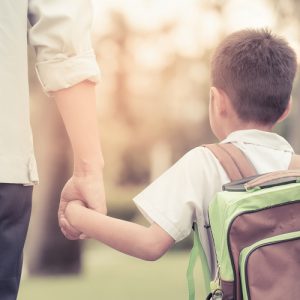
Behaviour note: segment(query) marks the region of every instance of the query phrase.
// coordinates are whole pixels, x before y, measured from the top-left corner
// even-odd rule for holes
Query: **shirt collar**
[[[229,134],[226,139],[225,139],[220,143],[240,143],[251,144],[277,150],[290,152],[294,153],[294,151],[290,144],[282,137],[275,133],[264,131],[253,129],[248,130],[243,130],[235,131]]]

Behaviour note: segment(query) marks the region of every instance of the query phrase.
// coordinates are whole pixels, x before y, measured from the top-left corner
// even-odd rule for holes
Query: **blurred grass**
[[[182,300],[188,298],[187,291],[186,281],[185,277],[189,254],[185,251],[171,251],[159,260],[155,262],[145,262],[119,253],[95,242],[89,241],[85,250],[83,259],[84,269],[83,273],[79,276],[59,277],[26,277],[22,280],[18,300],[92,300],[115,300],[119,299],[124,300],[134,300],[141,299],[145,300],[162,299]]]

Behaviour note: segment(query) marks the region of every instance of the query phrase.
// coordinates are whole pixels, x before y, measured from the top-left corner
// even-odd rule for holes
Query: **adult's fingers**
[[[105,198],[99,198],[91,197],[85,200],[87,207],[96,211],[103,214],[107,214],[107,208]]]

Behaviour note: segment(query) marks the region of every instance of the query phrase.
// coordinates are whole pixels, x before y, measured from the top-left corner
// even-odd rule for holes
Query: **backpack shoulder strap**
[[[257,173],[253,165],[250,161],[241,150],[237,147],[230,143],[224,144],[207,144],[203,146],[209,149],[215,156],[218,159],[228,176],[231,181],[239,180],[243,178],[253,176],[257,174]]]
[[[290,165],[289,166],[289,170],[300,169],[300,155],[293,155],[291,161]]]
[[[229,142],[228,144],[207,144],[203,146],[209,149],[215,156],[219,161],[226,172],[230,180],[233,181],[241,179],[245,177],[253,176],[257,174],[257,173],[254,167],[241,150]],[[211,276],[208,264],[206,255],[200,240],[197,225],[195,222],[193,227],[194,231],[194,244],[193,248],[191,252],[189,264],[187,272],[188,285],[189,291],[189,300],[195,300],[195,294],[194,271],[197,257],[200,257],[202,267],[203,277],[204,284],[202,292],[201,299],[205,299],[205,296],[209,294]]]

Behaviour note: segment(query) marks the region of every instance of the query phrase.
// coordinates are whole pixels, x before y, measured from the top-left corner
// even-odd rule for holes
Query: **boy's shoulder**
[[[203,169],[211,167],[211,162],[213,162],[215,158],[214,157],[214,156],[208,148],[204,144],[196,147],[188,151],[180,160],[181,161],[188,166],[193,168],[194,167],[199,167]]]
[[[221,165],[215,155],[204,145],[199,146],[194,148],[187,152],[176,164],[182,165],[178,168],[176,168],[176,172],[185,172],[185,173],[191,181],[192,185],[201,185],[200,182],[210,185],[217,182],[226,180],[226,176],[224,171]]]

